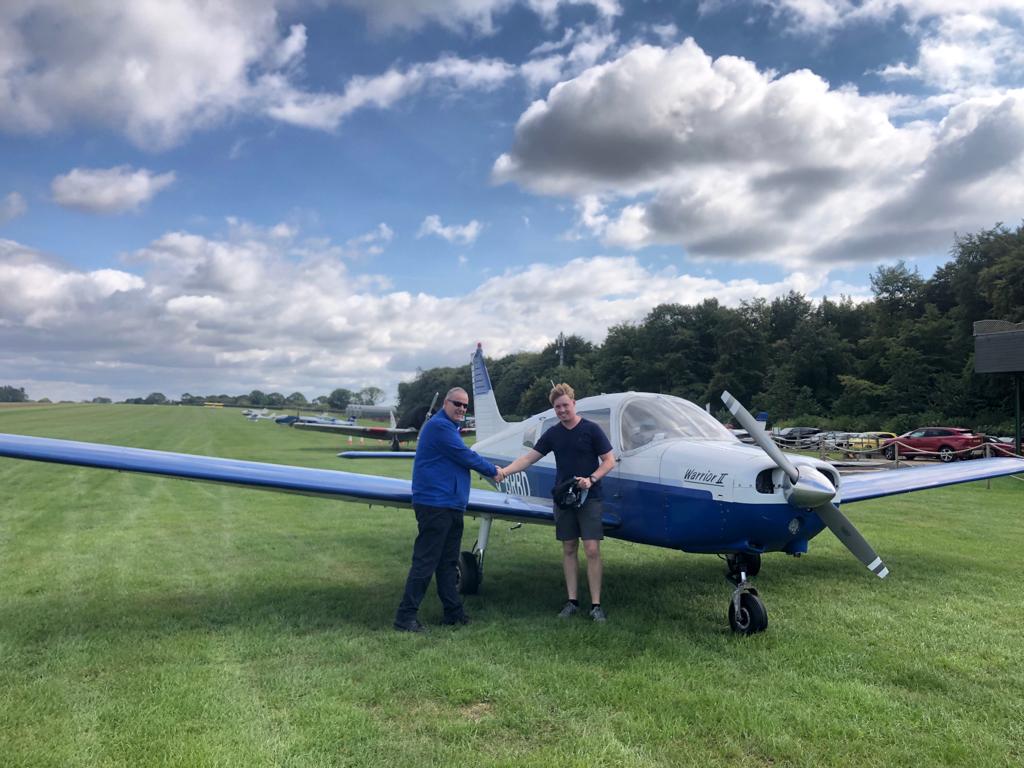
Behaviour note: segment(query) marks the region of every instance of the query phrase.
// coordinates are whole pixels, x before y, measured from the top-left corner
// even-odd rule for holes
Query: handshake
[[[506,468],[498,467],[497,472],[492,478],[495,483],[501,483],[510,473],[506,473]]]

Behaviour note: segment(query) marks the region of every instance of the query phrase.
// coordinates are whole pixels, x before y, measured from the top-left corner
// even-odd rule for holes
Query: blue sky
[[[1024,206],[1024,0],[792,0],[676,2],[609,0],[189,0],[90,1],[24,0],[0,7],[0,383],[24,386],[32,398],[239,393],[257,389],[314,396],[338,387],[381,386],[390,395],[420,367],[464,363],[478,340],[491,355],[541,347],[565,331],[601,342],[610,325],[639,320],[658,302],[695,303],[712,296],[729,305],[796,289],[810,296],[870,296],[868,275],[880,264],[906,259],[927,276],[946,259],[955,234],[1020,220]]]

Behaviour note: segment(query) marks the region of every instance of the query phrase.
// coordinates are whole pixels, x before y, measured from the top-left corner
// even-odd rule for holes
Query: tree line
[[[319,396],[309,400],[299,391],[286,396],[277,392],[265,393],[257,389],[243,395],[231,395],[221,394],[200,396],[185,392],[178,400],[171,399],[161,392],[154,392],[144,397],[126,398],[122,403],[129,404],[160,405],[170,404],[193,405],[203,405],[207,403],[217,403],[227,406],[281,408],[300,408],[305,407],[329,409],[343,411],[349,405],[375,405],[383,400],[385,392],[377,386],[369,386],[355,392],[341,387],[334,390],[328,395]],[[28,402],[29,398],[24,389],[11,386],[0,386],[0,402]],[[95,397],[89,403],[111,403],[112,399],[105,397]],[[37,402],[50,402],[48,398],[42,398]]]
[[[575,335],[564,341],[561,368],[555,343],[538,352],[522,352],[487,361],[499,408],[507,418],[517,418],[548,409],[547,396],[551,380],[569,382],[580,396],[631,390],[674,394],[713,409],[725,422],[729,418],[718,397],[727,388],[751,410],[766,410],[774,423],[805,423],[825,428],[852,430],[884,429],[898,433],[926,424],[959,425],[1004,435],[1013,431],[1013,389],[1011,376],[974,374],[973,322],[984,319],[1024,322],[1024,225],[1012,230],[1000,224],[988,230],[955,238],[948,261],[926,280],[903,262],[878,268],[870,277],[873,300],[857,303],[846,297],[815,302],[795,291],[773,300],[753,299],[731,309],[710,298],[697,305],[665,304],[653,308],[642,321],[612,326],[603,344],[595,345]],[[471,379],[468,365],[420,370],[414,381],[398,385],[401,410],[426,402],[455,385],[467,387]]]

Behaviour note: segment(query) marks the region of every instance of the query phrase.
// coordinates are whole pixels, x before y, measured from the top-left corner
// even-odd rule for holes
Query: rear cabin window
[[[595,423],[600,427],[607,437],[611,440],[610,427],[611,423],[610,408],[604,408],[595,410],[577,411],[578,415]],[[535,427],[528,429],[524,435],[523,445],[531,448],[535,446],[537,439],[558,422],[557,417],[551,416],[546,418]]]

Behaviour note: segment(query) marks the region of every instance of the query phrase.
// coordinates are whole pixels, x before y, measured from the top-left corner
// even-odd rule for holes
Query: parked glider
[[[1024,472],[1024,459],[1004,457],[841,478],[833,466],[814,458],[784,455],[740,404],[726,393],[723,398],[741,425],[760,438],[757,446],[744,445],[701,408],[677,397],[640,393],[620,393],[580,399],[576,412],[599,423],[609,436],[617,457],[616,469],[604,478],[604,525],[608,536],[694,553],[723,555],[734,587],[728,609],[731,629],[748,635],[767,628],[767,612],[750,580],[760,569],[762,553],[778,551],[797,556],[807,551],[809,541],[827,527],[879,578],[888,575],[884,563],[839,509],[839,505],[888,495]],[[0,456],[161,475],[402,507],[411,506],[410,481],[351,473],[14,435],[0,435]],[[460,557],[460,588],[468,594],[477,591],[483,577],[483,561],[493,520],[553,524],[550,494],[555,472],[553,457],[547,456],[525,472],[506,478],[498,491],[472,490],[466,513],[481,518],[477,542]],[[552,409],[512,425],[501,418],[480,349],[473,356],[472,375],[479,440],[473,448],[500,466],[516,458],[556,421]]]

